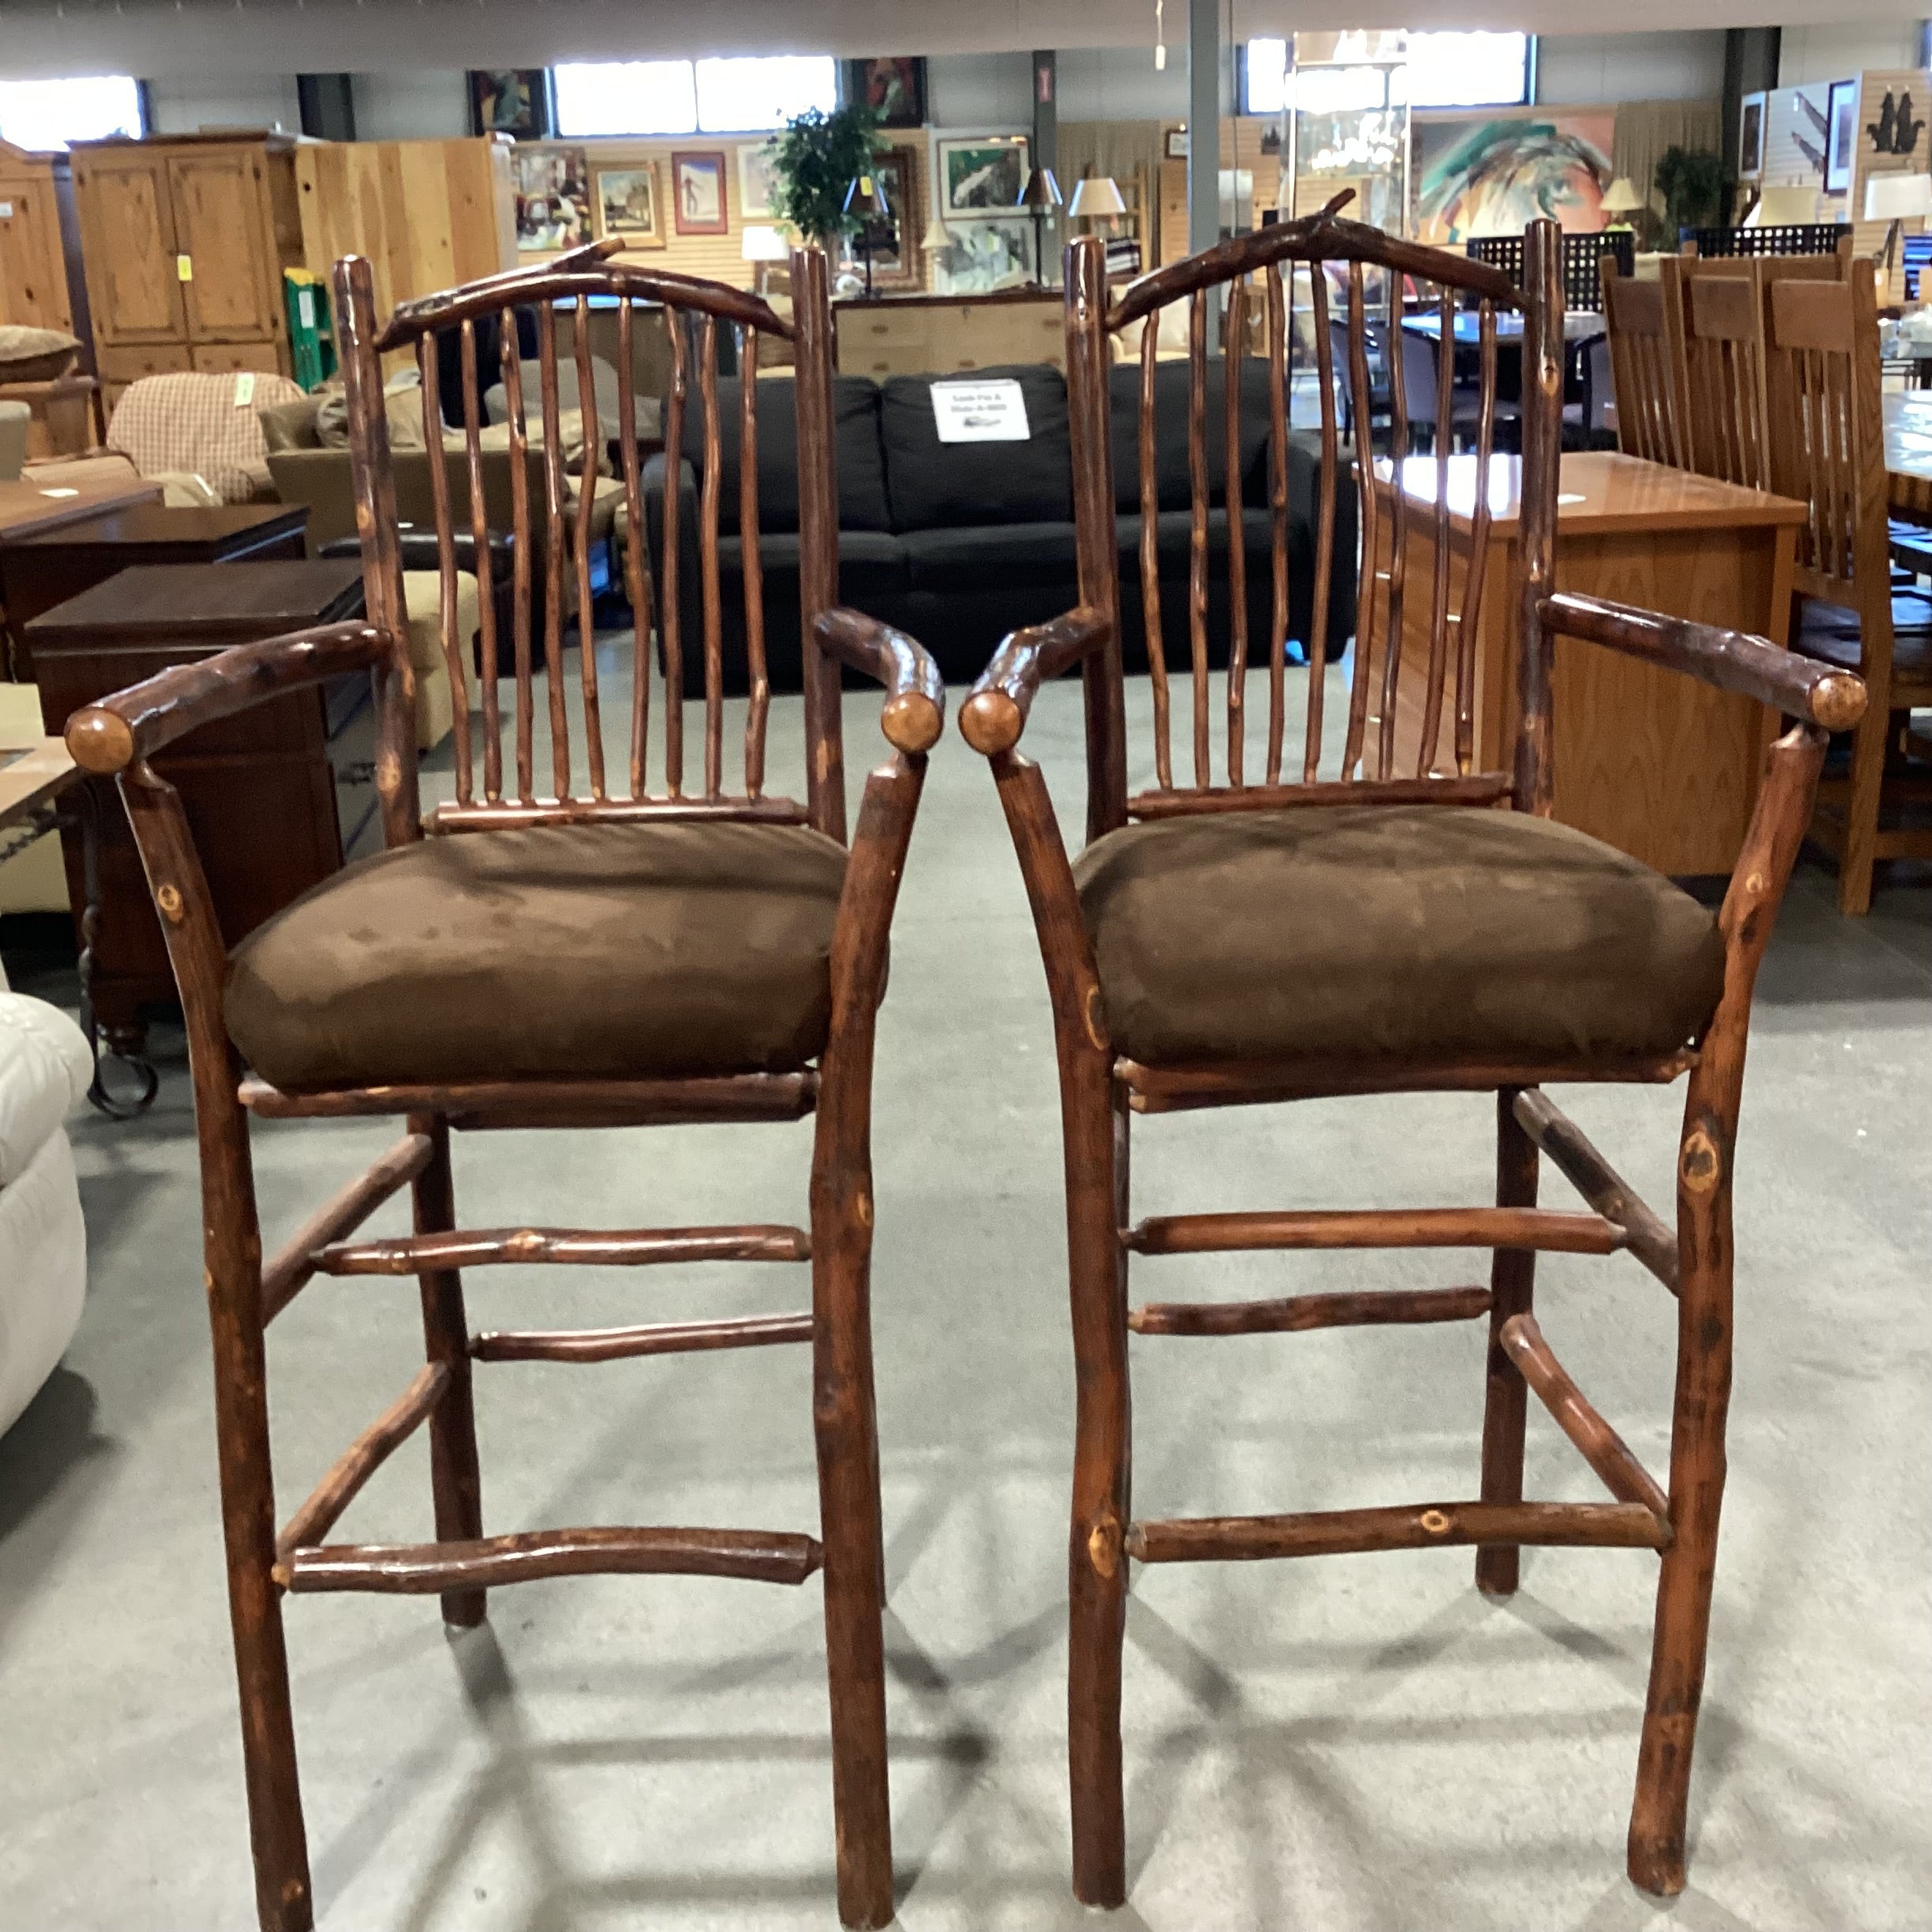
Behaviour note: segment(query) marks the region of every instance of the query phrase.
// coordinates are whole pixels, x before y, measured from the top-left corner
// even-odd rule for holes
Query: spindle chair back
[[[1854,742],[1851,779],[1824,787],[1812,832],[1839,859],[1840,909],[1858,914],[1870,909],[1874,866],[1884,859],[1932,857],[1932,834],[1912,826],[1881,826],[1892,802],[1886,778],[1896,713],[1932,703],[1932,654],[1923,624],[1902,636],[1894,618],[1876,290],[1869,264],[1858,261],[1844,280],[1792,279],[1768,282],[1765,304],[1770,489],[1809,505],[1809,519],[1799,530],[1794,583],[1799,612],[1792,630],[1796,648],[1857,671],[1871,698]],[[1850,614],[1854,623],[1832,620],[1833,609]]]
[[[1034,913],[1052,1009],[1061,1088],[1076,1401],[1069,1548],[1069,1755],[1076,1896],[1118,1906],[1127,1893],[1120,1703],[1129,1565],[1474,1544],[1480,1586],[1508,1595],[1525,1543],[1647,1548],[1663,1562],[1629,1852],[1631,1878],[1656,1893],[1682,1889],[1690,1758],[1710,1608],[1729,1367],[1731,1168],[1752,981],[1808,814],[1829,726],[1855,721],[1863,698],[1858,680],[1751,638],[1552,588],[1565,337],[1559,230],[1540,221],[1524,237],[1520,581],[1483,586],[1487,489],[1479,485],[1460,587],[1447,568],[1447,451],[1415,464],[1435,485],[1432,508],[1380,481],[1363,414],[1351,473],[1336,434],[1327,272],[1346,268],[1354,394],[1365,396],[1364,272],[1439,290],[1447,392],[1454,302],[1475,301],[1485,405],[1495,399],[1496,314],[1519,298],[1501,271],[1336,218],[1334,208],[1211,248],[1109,294],[1099,243],[1076,241],[1065,256],[1068,362],[1081,605],[1004,641],[961,710],[962,733],[990,762]],[[1202,1338],[1475,1319],[1489,1327],[1480,1496],[1467,1501],[1260,1516],[1138,1519],[1133,1511],[1129,1337]],[[1721,914],[1611,849],[1552,822],[1552,661],[1558,635],[1616,650],[1774,705],[1801,721],[1774,748]],[[1129,1175],[1136,1116],[1211,1106],[1436,1089],[1492,1095],[1498,1141],[1495,1207],[1133,1215]],[[1159,504],[1148,369],[1136,430],[1155,784],[1128,789],[1113,463],[1106,375],[1108,335],[1182,303],[1190,316],[1191,730],[1176,744],[1148,534]],[[1284,687],[1287,275],[1312,266],[1320,429],[1315,597],[1327,580],[1338,492],[1359,491],[1365,572],[1353,687],[1338,764],[1324,771],[1319,652],[1293,750]],[[1668,1485],[1648,1473],[1559,1365],[1531,1312],[1536,1252],[1629,1252],[1676,1298],[1677,1376]],[[1252,303],[1265,314],[1273,623],[1264,638],[1244,634],[1241,546],[1230,532],[1225,706],[1210,706],[1208,306],[1224,290],[1234,323]],[[1177,1254],[1470,1246],[1492,1249],[1489,1286],[1132,1305],[1130,1263]],[[1688,1072],[1675,1230],[1644,1204],[1541,1089],[1550,1080],[1669,1082]],[[1068,854],[1041,770],[1017,749],[1042,682],[1078,666],[1083,676],[1088,773],[1087,849]],[[1516,741],[1511,773],[1473,769],[1470,651],[1484,593],[1516,601]],[[1524,1413],[1533,1389],[1611,1492],[1608,1503],[1524,1501]],[[1392,697],[1405,654],[1420,663],[1431,719],[1454,707],[1454,769],[1398,761]],[[1436,563],[1428,583],[1404,582],[1406,519],[1434,519]],[[1587,1215],[1539,1209],[1537,1164],[1545,1152],[1584,1196]],[[1251,660],[1268,685],[1265,746],[1249,746],[1245,702]],[[1394,451],[1407,442],[1401,358],[1391,357]],[[1614,1035],[1601,1022],[1637,988],[1645,1003]],[[1240,384],[1227,382],[1226,447],[1234,452]],[[1230,456],[1226,495],[1239,505],[1238,457]]]
[[[1637,279],[1619,273],[1616,257],[1605,256],[1601,261],[1602,305],[1611,349],[1619,448],[1627,454],[1674,467],[1687,467],[1689,461],[1688,397],[1685,395],[1681,324],[1661,280]]]
[[[339,264],[337,313],[365,585],[366,621],[246,646],[172,670],[74,715],[67,739],[83,767],[119,777],[169,947],[187,1023],[201,1161],[223,1501],[259,1918],[264,1932],[309,1932],[313,1916],[282,1621],[283,1596],[325,1589],[436,1593],[452,1627],[482,1622],[488,1589],[537,1578],[601,1573],[683,1573],[793,1583],[824,1574],[839,1911],[849,1926],[884,1926],[894,1910],[886,1771],[880,1524],[869,1319],[871,1076],[890,919],[943,689],[915,642],[837,604],[838,559],[831,436],[831,321],[823,253],[795,253],[792,316],[737,289],[612,260],[612,242],[406,305],[380,323],[367,260]],[[594,1363],[707,1350],[809,1344],[821,1503],[819,1533],[650,1526],[484,1533],[471,1380],[473,1363]],[[384,852],[344,869],[229,952],[178,796],[151,759],[193,728],[351,671],[375,675]],[[653,1229],[458,1228],[450,1154],[452,1130],[792,1121],[817,1114],[807,1225]],[[265,1400],[265,1328],[314,1279],[343,1275],[417,1278],[427,1365],[278,1528]],[[802,803],[769,792],[755,442],[760,386],[744,381],[735,426],[720,421],[714,350],[721,327],[740,331],[750,369],[761,337],[784,339],[796,354],[807,785]],[[794,1313],[592,1330],[470,1333],[460,1270],[504,1264],[643,1267],[713,1260],[809,1263],[811,1306]],[[455,799],[422,811],[383,358],[414,355],[426,441],[442,444],[439,334],[459,337],[465,489],[431,462],[444,658],[456,702]],[[570,522],[559,388],[557,304],[574,308],[579,395],[591,397],[588,305],[615,298],[632,702],[617,745],[605,751],[585,515]],[[250,1174],[249,1120],[402,1114],[404,1136],[264,1260]],[[514,635],[500,653],[481,453],[477,324],[499,317],[513,481]],[[328,1532],[387,1457],[427,1425],[436,1540],[409,1545],[331,1542]],[[736,759],[725,747],[719,584],[721,445],[739,439],[750,703]],[[671,314],[667,472],[656,534],[634,433],[632,332],[639,303]],[[841,662],[883,682],[889,761],[871,773],[848,850],[839,693]],[[689,410],[702,412],[699,636],[680,635],[679,451]],[[399,1239],[349,1239],[381,1202],[408,1188],[415,1232]],[[479,576],[480,656],[456,628],[458,567]],[[598,429],[589,418],[575,488],[587,504],[599,469]],[[537,308],[535,369],[520,360],[514,309]],[[687,676],[702,684],[701,754],[686,747]],[[567,691],[564,611],[573,593],[581,662]],[[662,765],[651,760],[650,702],[662,668]],[[533,502],[526,451],[541,443],[541,500]]]

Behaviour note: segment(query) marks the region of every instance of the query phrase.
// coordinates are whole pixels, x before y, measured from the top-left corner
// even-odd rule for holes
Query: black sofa
[[[835,377],[833,397],[840,519],[841,601],[912,634],[933,653],[949,683],[970,683],[1009,631],[1057,616],[1078,601],[1066,388],[1058,370],[1036,365],[976,372],[978,379],[1009,377],[1021,385],[1031,435],[1027,443],[941,444],[927,390],[937,377]],[[757,450],[769,673],[774,690],[799,689],[801,653],[796,428],[792,379],[767,376],[758,382]],[[1163,630],[1170,665],[1186,662],[1191,498],[1188,450],[1189,367],[1178,360],[1156,369],[1157,528]],[[1264,665],[1273,615],[1266,371],[1252,359],[1241,364],[1239,521],[1245,547],[1249,662]],[[1123,657],[1129,672],[1147,668],[1139,561],[1139,368],[1124,365],[1110,373]],[[737,381],[719,382],[721,593],[727,688],[745,688]],[[1215,360],[1207,377],[1211,648],[1215,665],[1225,664],[1229,638],[1223,364]],[[698,552],[698,494],[703,459],[703,421],[694,393],[683,431],[679,602],[687,689],[698,686],[702,621]],[[1290,447],[1290,636],[1304,647],[1311,628],[1319,444],[1296,435]],[[1355,497],[1345,481],[1338,491],[1327,655],[1339,657],[1354,632],[1357,567]],[[661,496],[666,459],[660,456],[646,470],[646,519],[654,569],[661,571]]]

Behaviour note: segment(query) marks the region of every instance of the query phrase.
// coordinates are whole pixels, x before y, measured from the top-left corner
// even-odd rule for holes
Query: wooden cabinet
[[[92,369],[87,292],[80,268],[81,250],[68,155],[29,153],[0,141],[0,323],[62,330],[80,339],[82,369]]]
[[[1023,290],[977,297],[888,297],[835,304],[837,351],[840,373],[881,379],[893,375],[957,373],[1008,365],[1044,363],[1065,369],[1063,303],[1058,290]]]
[[[282,271],[303,264],[293,144],[286,137],[242,134],[77,144],[73,152],[74,187],[101,370],[110,397],[139,376],[180,370],[291,372]]]

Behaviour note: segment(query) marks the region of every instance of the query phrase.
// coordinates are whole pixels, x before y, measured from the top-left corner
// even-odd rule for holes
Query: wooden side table
[[[227,646],[354,617],[363,608],[360,563],[317,560],[137,567],[35,619],[27,631],[36,657],[44,729],[57,735],[73,711],[178,664],[199,660]],[[156,761],[156,771],[178,789],[204,861],[225,939],[230,946],[343,864],[326,691],[294,691],[187,735]],[[145,1035],[143,1007],[175,1000],[174,981],[125,812],[107,781],[91,781],[100,810],[99,921],[93,951],[93,999],[111,1049],[137,1054]],[[71,895],[77,905],[88,903],[81,839],[63,833]]]
[[[94,1070],[87,1098],[98,1110],[114,1118],[130,1118],[151,1104],[158,1090],[158,1077],[151,1065],[137,1055],[110,1053],[107,1057],[131,1068],[137,1080],[132,1096],[116,1095],[104,1082],[99,1030],[92,1005],[93,943],[99,919],[99,801],[59,738],[43,738],[19,747],[0,743],[0,864],[55,829],[71,830],[80,843],[84,892],[78,920],[80,938],[78,966],[81,999],[81,1023],[93,1056]]]
[[[24,634],[32,620],[132,567],[151,564],[187,564],[301,558],[304,555],[307,507],[278,503],[174,508],[146,502],[0,541],[0,602],[6,605],[19,678],[30,681],[33,675]]]

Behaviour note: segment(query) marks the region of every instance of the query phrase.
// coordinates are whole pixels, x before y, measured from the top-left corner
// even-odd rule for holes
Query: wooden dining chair
[[[824,1572],[839,1913],[849,1926],[883,1926],[893,1912],[886,1760],[879,1502],[869,1320],[871,1075],[892,910],[944,692],[930,658],[912,639],[839,607],[826,260],[815,248],[795,254],[792,317],[735,288],[613,261],[614,242],[405,305],[379,324],[369,262],[350,257],[335,271],[368,620],[220,652],[77,713],[66,736],[81,766],[118,778],[167,938],[187,1023],[201,1163],[223,1510],[260,1926],[302,1932],[313,1922],[283,1640],[283,1598],[322,1590],[440,1594],[447,1623],[478,1624],[489,1588],[566,1574],[674,1572],[796,1584]],[[485,1533],[472,1407],[476,1363],[589,1362],[774,1344],[809,1344],[821,1503],[820,1533],[606,1526]],[[373,672],[384,851],[349,867],[231,949],[219,929],[182,802],[153,762],[185,736],[256,706],[253,728],[266,732],[326,678]],[[633,312],[648,302],[695,320],[695,370],[676,327],[666,440],[676,451],[687,409],[701,410],[707,458],[699,510],[702,637],[680,638],[674,540],[652,585],[635,440],[621,438],[631,622],[627,700],[606,747],[595,650],[566,689],[563,579],[571,571],[587,608],[585,521],[567,548],[558,402],[557,305],[571,311],[584,392],[590,303],[616,298],[621,421],[631,421]],[[451,1131],[792,1121],[817,1113],[807,1225],[587,1230],[527,1226],[459,1229],[451,1174]],[[806,676],[804,803],[772,793],[764,779],[768,700],[762,626],[750,624],[750,699],[739,757],[726,758],[719,584],[720,446],[739,440],[742,529],[758,530],[757,384],[743,384],[737,422],[720,422],[713,350],[721,326],[795,348]],[[428,1365],[279,1526],[271,1473],[264,1331],[317,1275],[417,1277]],[[406,354],[421,370],[425,438],[440,439],[437,336],[460,338],[468,502],[435,477],[446,666],[455,696],[455,799],[424,811],[420,796],[382,358]],[[638,1266],[710,1260],[810,1263],[811,1306],[799,1312],[581,1331],[470,1333],[460,1271],[508,1263]],[[512,698],[487,674],[473,693],[468,643],[453,625],[456,539],[473,535],[486,666],[497,665],[474,373],[478,324],[527,301],[541,316],[535,371],[500,331],[515,477],[541,423],[543,500],[516,491]],[[264,1261],[250,1166],[250,1121],[402,1114],[403,1136]],[[435,1530],[428,1542],[342,1543],[328,1533],[383,1460],[426,1423]],[[839,693],[841,663],[882,680],[889,759],[869,775],[848,844]],[[402,1238],[350,1238],[376,1206],[407,1187],[415,1232]],[[686,764],[686,651],[702,672],[701,773]],[[665,710],[652,736],[653,620],[661,635]],[[747,610],[761,610],[758,545],[743,545]],[[541,635],[533,637],[531,574],[542,583]],[[590,492],[598,455],[592,438],[577,487]]]
[[[1855,270],[1844,281],[1773,280],[1766,286],[1765,321],[1770,487],[1808,504],[1810,515],[1799,532],[1793,648],[1822,661],[1856,670],[1870,696],[1853,740],[1850,777],[1822,785],[1811,835],[1838,859],[1840,910],[1855,915],[1870,911],[1876,864],[1894,858],[1932,859],[1932,828],[1883,822],[1908,796],[1932,796],[1924,768],[1906,769],[1907,715],[1932,702],[1932,629],[1916,592],[1894,599],[1876,296],[1873,275]]]
[[[1475,1544],[1481,1587],[1507,1595],[1523,1544],[1633,1546],[1661,1556],[1653,1659],[1629,1842],[1631,1877],[1660,1894],[1684,1884],[1686,1804],[1713,1588],[1731,1353],[1732,1163],[1753,983],[1805,824],[1829,727],[1852,723],[1863,700],[1856,678],[1747,636],[1552,589],[1564,346],[1558,230],[1534,224],[1522,294],[1499,271],[1341,219],[1316,218],[1271,227],[1154,272],[1110,300],[1099,243],[1078,240],[1066,256],[1066,331],[1081,604],[1059,619],[1006,638],[961,710],[964,736],[990,759],[1036,922],[1053,1010],[1061,1094],[1076,1408],[1070,1536],[1069,1741],[1075,1893],[1089,1904],[1120,1905],[1126,1891],[1120,1717],[1127,1565]],[[1201,1338],[1477,1319],[1489,1332],[1478,1492],[1470,1499],[1319,1513],[1160,1519],[1136,1516],[1130,1494],[1129,1337]],[[1190,730],[1175,744],[1178,695],[1151,642],[1154,786],[1129,792],[1106,377],[1108,338],[1170,303],[1193,315],[1191,461],[1196,586],[1208,575],[1205,305],[1220,292],[1266,312],[1277,619],[1251,663],[1236,595],[1223,702],[1212,701],[1204,595],[1192,600]],[[1495,394],[1497,313],[1521,303],[1525,319],[1522,582],[1402,580],[1403,516],[1433,519],[1438,560],[1449,556],[1448,491],[1417,512],[1343,470],[1338,447],[1322,265],[1342,262],[1354,287],[1349,355],[1363,394],[1362,270],[1393,266],[1478,308],[1483,392]],[[1557,635],[1588,641],[1776,706],[1799,721],[1774,746],[1723,910],[1714,915],[1661,876],[1552,818],[1552,650]],[[1496,1204],[1373,1211],[1213,1211],[1133,1219],[1128,1188],[1131,1128],[1137,1115],[1289,1099],[1436,1090],[1492,1094],[1498,1130]],[[1325,579],[1339,492],[1357,488],[1370,569],[1379,515],[1396,518],[1390,583],[1361,605],[1386,619],[1379,689],[1357,674],[1338,754],[1324,764],[1323,680],[1310,680],[1302,721],[1288,719],[1279,608],[1286,573],[1284,271],[1312,263],[1323,446],[1316,593]],[[1537,1252],[1629,1252],[1674,1296],[1677,1370],[1668,1473],[1660,1485],[1582,1395],[1546,1342],[1531,1305]],[[1490,1285],[1196,1304],[1129,1298],[1136,1259],[1222,1252],[1491,1248]],[[1550,1081],[1668,1083],[1687,1073],[1674,1230],[1642,1202],[1542,1089]],[[1069,859],[1040,769],[1018,747],[1041,681],[1078,666],[1083,676],[1087,746],[1086,850]],[[1473,768],[1474,642],[1484,595],[1516,601],[1521,641],[1513,769]],[[1606,1503],[1523,1500],[1524,1410],[1533,1389],[1611,1492]],[[1391,695],[1404,662],[1455,719],[1454,770],[1398,764]],[[1537,1206],[1539,1153],[1578,1186],[1588,1213]],[[1144,531],[1156,513],[1150,376],[1138,427]],[[1158,586],[1147,564],[1142,600],[1154,640]],[[1398,365],[1391,444],[1406,447]],[[1249,739],[1249,694],[1259,685],[1267,717]]]
[[[1638,280],[1619,273],[1616,256],[1607,254],[1600,260],[1603,309],[1610,346],[1619,448],[1625,453],[1674,467],[1687,467],[1690,459],[1681,336],[1672,325],[1672,310],[1661,280]]]

